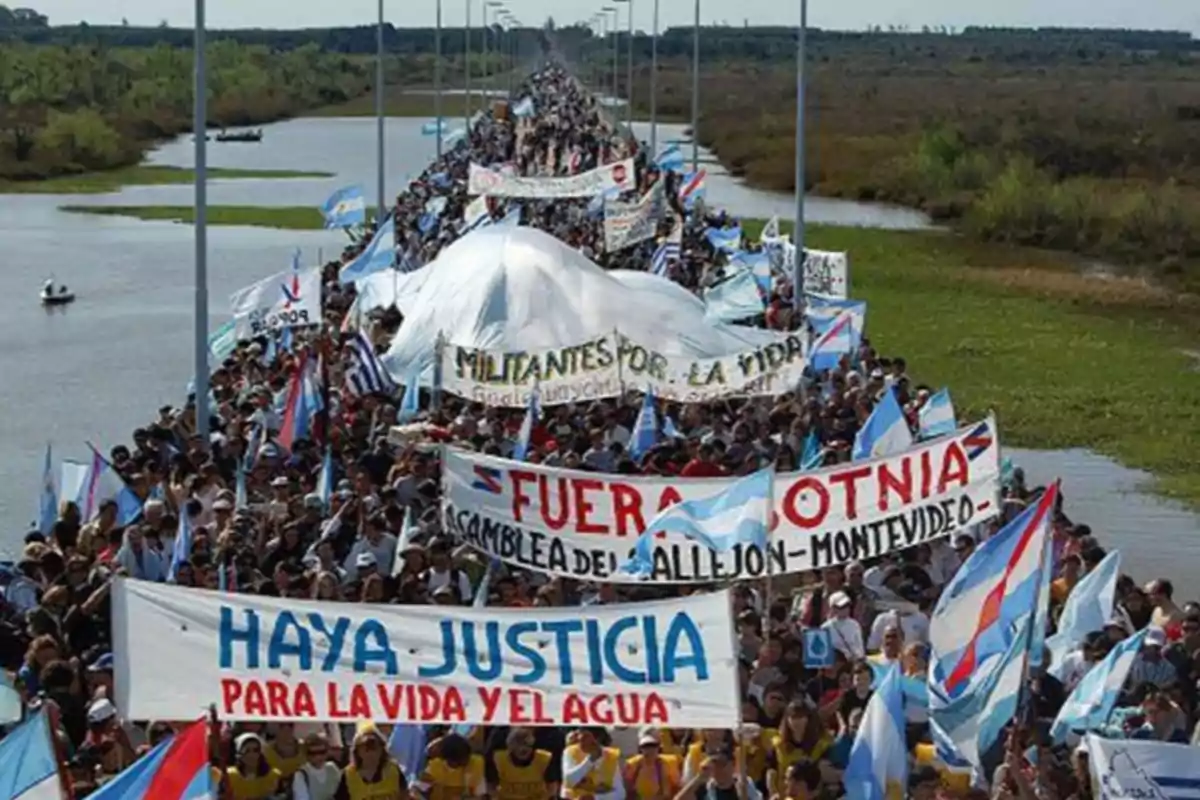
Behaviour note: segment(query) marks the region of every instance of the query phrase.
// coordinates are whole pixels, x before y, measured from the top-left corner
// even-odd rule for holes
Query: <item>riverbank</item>
[[[102,194],[116,191],[123,187],[130,186],[179,185],[194,183],[195,174],[193,169],[156,165],[140,165],[109,170],[50,178],[38,181],[0,181],[0,194]],[[208,167],[209,180],[230,179],[261,179],[322,178],[334,177],[332,173],[315,171],[236,169]]]
[[[1155,475],[1153,490],[1200,509],[1200,460],[1194,457],[1194,442],[1200,440],[1200,360],[1188,354],[1200,351],[1200,302],[1136,280],[1081,275],[1076,259],[1049,251],[974,242],[962,236],[938,231],[907,232],[811,225],[807,232],[810,247],[848,251],[851,255],[853,295],[869,302],[868,330],[883,352],[904,356],[919,371],[915,378],[936,387],[950,386],[960,419],[997,412],[1007,446],[1043,449],[1088,448]],[[323,221],[315,208],[212,206],[208,211],[210,223],[296,229],[320,229]],[[191,207],[106,207],[71,208],[81,212],[192,222]],[[763,220],[745,220],[747,235],[755,239]]]
[[[435,117],[437,113],[437,96],[432,88],[394,87],[385,91],[384,102],[385,117]],[[486,91],[490,99],[501,99],[507,95],[507,78],[502,82],[498,79],[492,79],[483,90],[478,83],[473,85],[469,109],[467,105],[467,96],[461,88],[443,91],[441,112],[443,116],[452,120],[459,119],[464,127],[467,118],[481,108],[481,91]],[[376,113],[374,93],[370,92],[342,103],[316,108],[298,115],[302,117],[374,117]]]

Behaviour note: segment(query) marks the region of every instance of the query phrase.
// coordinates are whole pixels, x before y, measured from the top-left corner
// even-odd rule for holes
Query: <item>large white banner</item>
[[[287,327],[321,324],[321,267],[315,267],[305,270],[289,270],[278,273],[231,294],[230,303],[238,339],[248,339]]]
[[[806,249],[803,270],[803,289],[805,293],[822,295],[838,299],[847,299],[849,292],[849,261],[847,253]],[[769,255],[772,268],[782,277],[790,280],[794,273],[797,248],[785,237],[780,237],[766,244],[765,248]]]
[[[494,407],[524,408],[535,385],[539,388],[542,407],[619,396],[628,388],[643,391],[649,386],[660,399],[681,402],[701,402],[723,397],[775,395],[792,390],[799,382],[806,364],[806,343],[801,335],[781,334],[778,341],[724,357],[703,359],[668,356],[641,345],[616,332],[574,346],[530,352],[491,351],[448,344],[442,348],[441,385],[448,392]]]
[[[468,193],[474,195],[485,194],[495,197],[558,198],[592,197],[614,188],[624,191],[635,189],[635,171],[633,158],[600,167],[584,173],[563,177],[529,177],[514,175],[504,175],[474,163],[469,164],[469,180]]]
[[[1093,796],[1100,800],[1195,800],[1200,797],[1200,757],[1195,747],[1184,744],[1124,739],[1106,739],[1089,733],[1085,738],[1093,784]]]
[[[635,604],[576,608],[490,609],[437,606],[362,605],[213,592],[120,578],[112,593],[113,641],[118,706],[126,719],[194,719],[215,702],[221,719],[265,721],[383,721],[448,724],[578,726],[730,727],[739,717],[738,675],[729,598],[726,592]]]
[[[800,572],[880,556],[944,536],[996,515],[999,486],[999,450],[992,418],[982,423],[922,444],[896,456],[841,465],[812,472],[779,474],[774,483],[772,531],[769,545],[771,574]],[[446,528],[476,548],[511,563],[550,574],[586,580],[625,582],[633,580],[617,571],[628,560],[637,536],[661,509],[684,500],[709,498],[729,487],[735,478],[709,480],[616,475],[548,468],[446,448],[443,472],[443,507]],[[655,541],[653,581],[683,583],[755,578],[768,574],[767,562],[758,547],[740,546],[724,554],[708,550],[674,533]]]
[[[661,216],[664,205],[662,191],[663,185],[660,181],[657,185],[633,203],[608,200],[604,202],[604,230],[606,251],[615,252],[653,238],[656,234],[658,221]]]

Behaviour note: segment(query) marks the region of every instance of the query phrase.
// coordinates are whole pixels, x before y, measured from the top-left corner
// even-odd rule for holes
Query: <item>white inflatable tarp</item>
[[[769,332],[711,323],[705,319],[703,303],[665,278],[649,275],[614,277],[578,251],[545,232],[531,227],[478,229],[448,246],[435,261],[409,276],[401,276],[395,295],[405,319],[383,360],[393,374],[407,374],[414,360],[431,365],[439,332],[449,344],[508,352],[566,347],[617,329],[641,345],[670,356],[709,358],[732,354],[776,337]]]

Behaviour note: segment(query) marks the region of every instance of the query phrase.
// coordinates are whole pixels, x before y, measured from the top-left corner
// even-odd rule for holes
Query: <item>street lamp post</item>
[[[436,136],[436,154],[439,160],[442,155],[443,136],[442,95],[442,0],[436,0],[435,64],[435,112],[437,129]]]
[[[471,110],[471,69],[470,65],[471,47],[470,33],[471,21],[471,10],[472,0],[465,0],[464,48],[463,53],[464,63],[465,83],[464,94],[465,98],[464,113],[465,126],[469,135]]]
[[[384,92],[385,73],[384,66],[384,0],[377,0],[378,16],[377,23],[376,84],[375,101],[377,137],[376,147],[377,165],[377,194],[376,217],[377,221],[382,220],[384,211],[387,207],[385,181],[385,137]]]
[[[651,141],[650,139],[651,159],[657,155],[657,72],[658,58],[657,53],[659,18],[659,0],[654,0],[653,7],[652,50],[652,58],[650,84]]]
[[[793,238],[795,249],[793,284],[793,307],[798,313],[802,306],[803,271],[805,258],[805,211],[804,207],[806,166],[805,161],[805,124],[806,72],[807,0],[800,0],[800,22],[797,45],[797,100],[795,146],[795,213]]]
[[[634,34],[633,17],[634,0],[624,0],[628,5],[628,31],[627,54],[627,113],[626,118],[627,126],[631,129],[632,123],[633,86],[633,38]]]
[[[692,173],[698,172],[698,124],[699,110],[700,74],[700,0],[694,0],[693,56],[692,61],[692,105],[691,112],[692,134]]]
[[[195,0],[194,45],[194,93],[193,116],[194,158],[194,347],[194,387],[196,432],[207,444],[209,435],[208,395],[209,391],[207,265],[207,202],[206,191],[207,169],[206,136],[207,138],[205,0]]]
[[[618,92],[617,82],[618,68],[618,40],[617,35],[618,11],[615,6],[606,6],[601,9],[606,14],[612,13],[613,17],[611,31],[613,39],[612,44],[612,101],[616,103]]]

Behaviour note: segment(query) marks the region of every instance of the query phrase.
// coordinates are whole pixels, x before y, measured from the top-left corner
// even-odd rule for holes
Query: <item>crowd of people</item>
[[[109,451],[109,459],[144,505],[136,522],[120,526],[117,503],[105,501],[91,520],[66,502],[50,534],[28,533],[20,559],[5,573],[0,610],[0,656],[26,709],[53,706],[62,757],[76,797],[85,797],[187,721],[123,719],[114,701],[109,588],[117,575],[202,588],[353,603],[470,605],[488,560],[443,532],[437,450],[386,437],[397,416],[399,397],[351,392],[342,381],[349,357],[343,348],[352,328],[361,326],[381,352],[403,320],[394,308],[349,321],[355,290],[336,279],[353,246],[324,270],[324,327],[296,332],[289,352],[262,338],[243,342],[212,374],[211,436],[196,436],[196,403],[159,409],[158,417]],[[974,548],[1041,494],[1017,469],[1006,481],[1003,514],[994,522],[872,561],[836,566],[768,591],[749,581],[734,586],[744,719],[717,730],[483,727],[434,729],[422,774],[405,774],[388,750],[387,724],[225,724],[211,756],[223,799],[347,800],[489,796],[503,800],[671,800],[799,800],[840,797],[849,751],[881,664],[899,664],[904,675],[923,681],[928,665],[929,616],[942,588]],[[681,435],[662,440],[639,463],[627,451],[640,396],[548,409],[531,433],[529,459],[577,469],[694,477],[745,475],[771,463],[782,471],[796,471],[805,438],[816,430],[827,464],[848,460],[854,438],[881,392],[894,389],[912,424],[929,388],[910,378],[904,358],[878,354],[867,339],[829,375],[810,375],[798,390],[781,396],[666,408]],[[1200,697],[1200,604],[1179,604],[1168,580],[1141,586],[1122,576],[1112,620],[1069,654],[1061,680],[1042,670],[1032,675],[1028,723],[1014,727],[985,782],[945,769],[933,755],[925,706],[906,702],[910,796],[1092,797],[1092,785],[1078,749],[1052,746],[1045,732],[1069,692],[1108,650],[1132,632],[1152,625],[1106,736],[1192,742]],[[670,277],[694,291],[713,280],[723,261],[702,236],[723,217],[685,208],[678,198],[679,175],[660,168],[563,69],[550,65],[531,76],[516,97],[531,97],[538,113],[528,120],[491,110],[398,198],[394,211],[400,256],[427,264],[457,235],[465,207],[468,164],[510,164],[523,175],[560,175],[635,157],[639,191],[666,182],[667,225],[684,224],[682,254]],[[427,438],[501,456],[511,455],[524,414],[447,397],[420,412]],[[573,582],[506,566],[486,584],[488,606],[513,608],[611,603],[646,596],[643,586]],[[608,268],[647,269],[654,241],[613,254],[604,252],[602,223],[583,201],[523,202],[521,224],[541,227]],[[285,450],[268,435],[282,424],[277,399],[304,351],[322,356],[325,398],[308,438]],[[1106,555],[1088,525],[1072,523],[1060,507],[1053,523],[1059,560],[1051,591],[1052,619],[1079,583]],[[837,655],[831,667],[806,667],[802,629],[829,628]],[[758,324],[795,329],[790,284],[779,281]],[[316,490],[326,445],[334,455],[334,486],[328,504]],[[194,538],[185,562],[172,565],[181,514],[189,518]],[[436,225],[419,225],[430,198],[447,198]],[[248,463],[247,503],[237,502],[235,476]],[[396,553],[407,513],[418,529]]]

